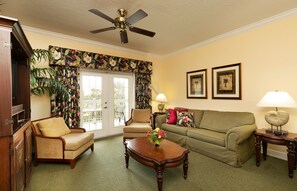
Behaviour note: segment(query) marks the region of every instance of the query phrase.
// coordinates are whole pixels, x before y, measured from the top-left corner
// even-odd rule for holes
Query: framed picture
[[[241,63],[236,63],[238,64],[235,64],[223,66],[212,68],[212,99],[241,99]]]
[[[206,74],[207,76],[207,71],[206,69],[202,69],[202,70],[187,72],[187,98],[193,98],[202,99],[206,99],[207,97],[207,79]]]

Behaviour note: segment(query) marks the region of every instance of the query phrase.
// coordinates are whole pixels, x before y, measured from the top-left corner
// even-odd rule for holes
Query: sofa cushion
[[[176,125],[173,125],[164,123],[163,125],[162,123],[162,129],[166,131],[172,132],[178,134],[186,136],[187,135],[187,131],[189,128]]]
[[[255,122],[254,116],[252,113],[246,112],[225,112],[217,111],[205,110],[200,125],[201,128],[207,129],[219,132],[223,132],[225,133],[230,129],[234,127],[245,125],[254,124]]]
[[[84,132],[86,133],[73,133],[62,136],[62,137],[65,141],[65,150],[69,150],[74,151],[78,149],[91,140],[93,140],[94,136],[94,133],[88,132]]]
[[[132,115],[133,122],[142,123],[149,123],[150,121],[151,112],[150,109],[134,109]]]
[[[217,132],[209,130],[197,128],[192,128],[187,131],[187,136],[191,138],[192,138],[206,142],[217,145],[225,147],[225,135],[227,134],[223,133]]]
[[[199,127],[200,125],[200,123],[202,119],[204,112],[203,110],[191,109],[189,109],[188,112],[193,113],[194,119],[194,125],[195,127]]]
[[[176,124],[180,126],[189,127],[194,127],[194,120],[193,113],[187,112],[183,112],[177,111],[177,120]]]
[[[71,133],[70,129],[69,129],[65,123],[64,119],[61,117],[57,117],[59,118],[51,118],[43,120],[37,123],[39,129],[44,136],[51,137],[58,137]]]

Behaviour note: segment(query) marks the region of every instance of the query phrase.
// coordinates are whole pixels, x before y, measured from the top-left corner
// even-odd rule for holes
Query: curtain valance
[[[68,66],[93,69],[98,69],[102,70],[111,71],[130,72],[144,74],[152,74],[152,62],[138,60],[120,57],[103,54],[89,52],[54,46],[49,46],[49,49],[52,55],[52,58],[49,65],[55,65]]]

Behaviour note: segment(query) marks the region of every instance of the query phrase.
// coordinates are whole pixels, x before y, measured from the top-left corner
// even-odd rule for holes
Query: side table
[[[262,142],[263,152],[263,159],[266,160],[267,156],[267,143],[268,143],[287,146],[288,167],[289,177],[293,179],[293,173],[296,168],[297,160],[297,156],[296,158],[297,152],[297,141],[296,143],[297,134],[293,133],[289,133],[285,135],[277,136],[270,133],[266,133],[266,129],[257,129],[254,133],[256,140],[255,144],[256,154],[256,165],[258,166],[260,165],[261,149],[261,144]]]
[[[164,112],[154,112],[153,114],[153,118],[152,123],[153,121],[152,128],[155,129],[156,128],[155,125],[155,118],[159,115],[163,115],[167,114]]]

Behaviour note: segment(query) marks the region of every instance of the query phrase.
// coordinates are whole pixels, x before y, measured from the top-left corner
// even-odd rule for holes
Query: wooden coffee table
[[[147,166],[155,169],[157,174],[156,175],[158,186],[158,190],[161,191],[163,182],[163,173],[166,168],[170,168],[180,166],[182,163],[183,165],[184,180],[187,178],[188,164],[188,156],[189,150],[182,147],[177,144],[172,142],[168,140],[163,140],[160,146],[156,147],[148,141],[146,137],[142,137],[140,138],[136,138],[131,140],[124,143],[125,147],[125,153],[126,169],[129,165],[129,156],[130,156],[140,163]]]

